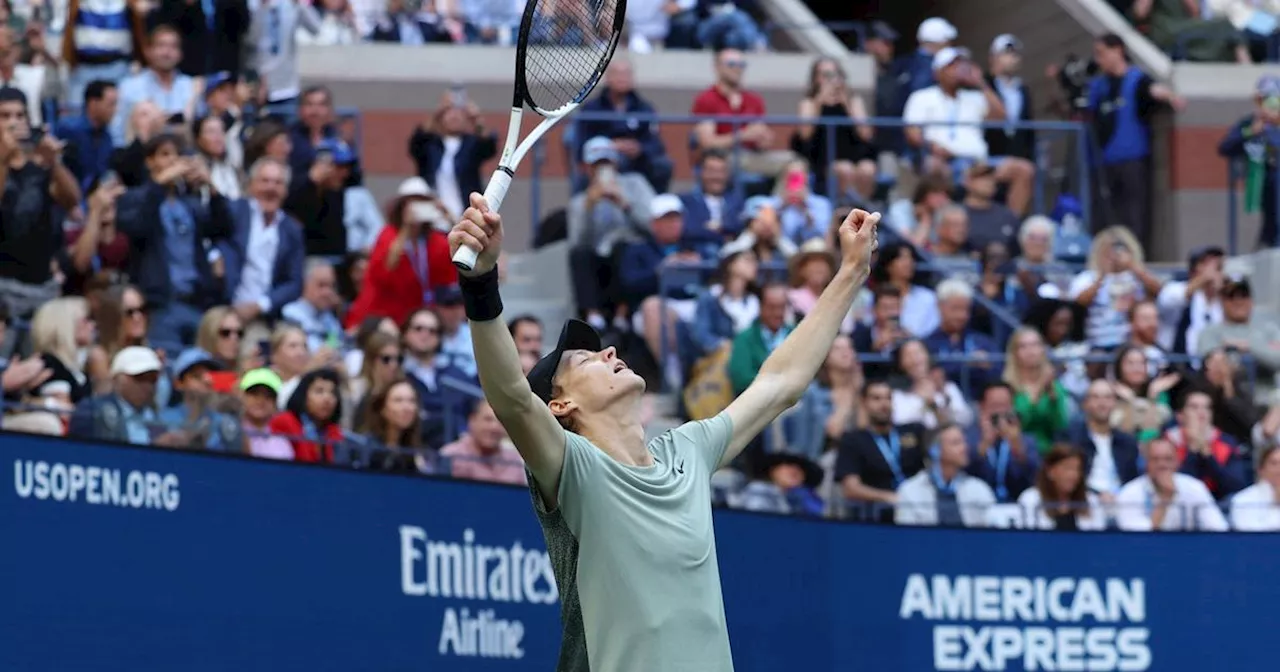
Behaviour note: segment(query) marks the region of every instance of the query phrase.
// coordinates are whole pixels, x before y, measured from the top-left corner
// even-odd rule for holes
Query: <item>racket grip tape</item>
[[[483,195],[490,212],[498,212],[504,200],[512,180],[513,172],[500,166],[492,175]],[[473,269],[478,257],[478,251],[462,245],[452,257],[453,264],[463,271],[469,271]]]

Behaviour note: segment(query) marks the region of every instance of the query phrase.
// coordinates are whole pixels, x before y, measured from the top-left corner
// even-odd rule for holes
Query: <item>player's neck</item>
[[[618,406],[578,419],[577,433],[586,438],[619,463],[634,466],[648,466],[653,464],[653,459],[647,448],[644,428],[640,421],[639,402],[623,401]]]

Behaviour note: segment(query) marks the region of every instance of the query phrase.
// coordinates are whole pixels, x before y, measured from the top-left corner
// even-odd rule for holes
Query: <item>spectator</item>
[[[77,405],[69,423],[68,436],[85,440],[111,441],[136,445],[153,445],[172,448],[185,447],[187,437],[181,432],[167,429],[160,425],[156,402],[156,386],[163,367],[155,352],[149,348],[138,346],[129,346],[117,353],[111,364],[110,374],[114,382],[112,393],[86,398]]]
[[[211,186],[219,193],[230,200],[239,200],[242,195],[242,178],[240,166],[231,160],[228,148],[228,135],[221,116],[203,116],[195,121],[192,129],[195,149],[207,164],[209,168]]]
[[[45,93],[48,89],[46,82],[48,76],[44,65],[28,65],[20,63],[21,41],[12,29],[7,27],[0,27],[0,82],[7,88],[12,88],[22,92],[29,104],[28,115],[33,128],[43,128],[43,102],[49,96]]]
[[[994,490],[997,502],[1004,504],[1017,501],[1027,489],[1033,487],[1040,461],[1040,448],[1035,437],[1026,433],[1015,409],[1015,389],[1006,382],[996,381],[987,386],[981,394],[977,423],[966,428],[966,444],[972,447],[967,472],[983,480]]]
[[[902,328],[915,337],[922,338],[931,334],[937,329],[939,322],[938,301],[933,291],[916,282],[916,269],[921,260],[914,248],[908,244],[890,243],[880,249],[877,262],[872,270],[871,277],[876,286],[891,286],[897,289],[902,299],[902,306],[900,320]]]
[[[160,111],[161,117],[171,124],[193,119],[198,92],[195,80],[177,69],[183,53],[180,35],[172,25],[162,24],[150,29],[145,53],[147,68],[120,81],[119,89],[119,101],[111,129],[112,138],[115,145],[124,146],[129,143],[126,133],[126,123],[132,116],[134,107],[145,101],[154,104]]]
[[[1085,482],[1090,492],[1098,495],[1102,503],[1112,507],[1122,486],[1139,476],[1140,451],[1137,439],[1131,434],[1117,430],[1112,420],[1117,400],[1113,385],[1104,379],[1091,382],[1082,404],[1083,418],[1072,423],[1065,435],[1066,441],[1080,451],[1084,459]]]
[[[261,368],[246,372],[239,384],[242,412],[242,431],[247,441],[248,454],[260,458],[282,460],[294,460],[294,447],[287,438],[270,433],[269,421],[278,413],[278,396],[283,385],[279,376],[269,369]]]
[[[158,106],[148,101],[142,101],[135,105],[129,116],[129,124],[125,138],[127,145],[114,147],[109,162],[109,168],[117,173],[122,184],[129,188],[142,186],[147,180],[149,173],[146,164],[146,144],[165,132],[165,117]]]
[[[1158,343],[1159,321],[1158,308],[1153,300],[1145,299],[1135,303],[1129,311],[1129,338],[1126,344],[1141,349],[1148,360],[1149,369],[1153,375],[1168,365],[1168,354]]]
[[[1273,402],[1263,415],[1262,419],[1256,423],[1251,434],[1251,444],[1255,453],[1259,453],[1265,449],[1273,447],[1280,447],[1280,402],[1275,402],[1273,397]]]
[[[376,443],[370,452],[367,467],[375,470],[402,473],[431,473],[435,471],[433,458],[422,445],[420,406],[418,388],[402,377],[398,377],[385,385],[372,389],[362,425]]]
[[[233,0],[218,2],[188,2],[176,0],[161,0],[151,20],[156,23],[162,23],[174,26],[181,34],[185,50],[181,63],[181,71],[196,78],[219,71],[240,72],[245,36],[249,29],[251,20],[250,5],[244,0]]]
[[[87,192],[90,185],[109,169],[114,146],[108,127],[116,112],[119,97],[115,81],[94,80],[83,85],[83,112],[79,115],[59,121],[56,127],[56,137],[67,144],[64,160],[65,166],[75,175],[82,190]]]
[[[337,373],[333,369],[321,368],[305,374],[297,381],[295,391],[287,397],[285,409],[271,420],[268,425],[271,432],[288,438],[293,446],[295,460],[301,462],[333,463],[336,445],[345,439],[338,422],[342,411],[338,392],[339,380]]]
[[[90,347],[86,362],[106,363],[107,367],[117,353],[125,347],[146,345],[147,322],[147,312],[142,294],[133,285],[117,284],[108,289],[98,300],[97,309],[90,314],[98,327],[96,343]],[[104,394],[110,391],[110,375],[95,382],[94,394]],[[161,392],[157,395],[164,401],[168,400],[168,392]]]
[[[414,160],[418,174],[434,189],[447,216],[451,221],[459,218],[468,206],[469,194],[484,192],[481,166],[497,154],[497,135],[486,128],[478,106],[470,100],[454,101],[447,95],[432,118],[417,128],[409,141],[409,155]]]
[[[185,447],[218,451],[240,453],[244,451],[244,439],[239,422],[235,417],[220,412],[214,408],[215,394],[209,372],[220,371],[222,367],[209,353],[193,348],[183,352],[173,364],[174,388],[182,393],[181,402],[174,406],[162,409],[159,416],[161,423],[186,435]]]
[[[866,416],[865,428],[852,430],[841,439],[834,476],[840,484],[846,505],[857,518],[885,523],[893,520],[893,507],[898,501],[897,489],[906,480],[921,472],[924,466],[923,427],[919,425],[895,426],[892,421],[892,389],[885,380],[870,380],[863,386],[861,403]]]
[[[1232,497],[1229,512],[1232,528],[1237,531],[1246,532],[1271,532],[1280,531],[1280,447],[1270,446],[1260,452],[1258,478],[1257,482]]]
[[[337,313],[341,301],[335,292],[336,274],[332,265],[324,260],[314,259],[306,264],[300,298],[283,306],[281,313],[283,318],[301,327],[308,334],[308,348],[314,352],[326,346],[337,351],[342,347],[343,329]]]
[[[900,345],[911,337],[903,328],[901,323],[902,303],[902,294],[898,288],[890,285],[877,286],[874,295],[872,312],[873,320],[870,324],[860,324],[853,330],[852,339],[856,351],[887,357],[893,355]],[[889,377],[892,366],[882,363],[865,362],[863,370],[869,379],[879,379]]]
[[[288,304],[298,299],[303,289],[304,246],[302,225],[281,210],[289,179],[288,167],[272,159],[263,159],[250,168],[249,198],[231,205],[233,230],[229,244],[224,247],[227,286],[232,305],[250,333],[249,340],[260,340],[270,333],[267,325]]]
[[[792,150],[805,157],[814,170],[814,187],[818,194],[834,198],[844,195],[828,189],[827,166],[837,175],[851,174],[855,190],[855,202],[864,203],[875,195],[878,170],[876,163],[877,149],[873,143],[875,128],[864,123],[870,116],[864,98],[850,89],[845,71],[836,59],[821,56],[811,66],[807,90],[799,105],[798,117],[808,120],[820,119],[829,123],[837,119],[850,125],[818,125],[811,123],[799,125],[792,139]],[[832,148],[835,152],[830,158],[826,155]]]
[[[1035,440],[1042,451],[1052,446],[1053,437],[1067,428],[1071,412],[1070,400],[1064,387],[1058,382],[1056,369],[1048,358],[1044,342],[1040,334],[1030,327],[1020,327],[1011,337],[1006,353],[1006,364],[1003,379],[1015,392],[1014,409],[1022,426]]]
[[[132,242],[129,276],[143,292],[152,313],[150,340],[154,346],[169,352],[179,352],[184,344],[192,342],[202,313],[215,297],[223,295],[225,283],[217,270],[226,267],[226,260],[219,261],[214,244],[223,243],[230,234],[231,219],[225,199],[215,192],[204,192],[209,180],[208,171],[197,161],[179,156],[181,145],[177,136],[159,135],[146,144],[147,167],[151,176],[146,185],[127,191],[118,202],[117,228]]]
[[[240,82],[235,74],[226,72],[215,72],[205,78],[203,116],[221,119],[225,136],[224,151],[215,153],[223,154],[225,161],[239,171],[245,166],[242,138],[245,134],[247,119],[239,95]],[[197,128],[197,140],[200,134]]]
[[[145,28],[147,9],[142,2],[135,0],[122,3],[109,0],[68,0],[66,7],[66,26],[62,34],[60,55],[69,72],[66,100],[74,104],[87,98],[87,88],[92,81],[112,82],[112,86],[129,76],[131,63],[142,56],[145,42]]]
[[[450,437],[445,437],[446,413],[451,415],[451,427],[462,427],[465,419],[459,411],[460,393],[450,386],[446,386],[443,381],[447,379],[454,382],[467,382],[472,379],[465,372],[454,366],[450,357],[441,353],[443,324],[438,312],[429,308],[418,308],[405,320],[402,330],[402,345],[405,356],[404,369],[410,379],[416,379],[426,388],[426,393],[420,398],[427,416],[423,426],[423,433],[426,445],[439,449]]]
[[[973,265],[972,252],[970,247],[969,220],[966,210],[958,206],[949,206],[939,212],[937,218],[937,230],[934,238],[927,246],[934,259],[935,265],[942,266],[943,270],[955,274],[967,273],[972,274]]]
[[[987,81],[1000,97],[1006,109],[1006,128],[990,128],[985,131],[985,138],[991,155],[995,157],[1016,157],[1035,163],[1037,159],[1036,133],[1032,129],[1018,128],[1018,124],[1033,121],[1035,112],[1029,86],[1018,76],[1022,65],[1023,43],[1015,36],[1007,33],[996,36],[991,45]]]
[[[706,16],[697,26],[697,39],[699,44],[714,49],[729,47],[744,50],[763,51],[767,49],[767,38],[756,24],[751,15],[739,5],[747,5],[739,0],[709,0],[703,4],[706,10]]]
[[[51,373],[44,383],[31,389],[30,395],[51,408],[62,408],[69,410],[92,394],[93,382],[85,369],[87,351],[96,339],[96,325],[89,316],[85,300],[81,297],[61,297],[44,304],[36,312],[31,322],[30,337],[33,351],[41,357],[45,366]]]
[[[896,44],[900,34],[884,21],[874,21],[870,24],[862,50],[872,57],[876,67],[874,117],[879,118],[900,117],[907,94],[902,92],[910,81],[905,65],[912,57],[896,58]],[[901,128],[881,126],[875,128],[875,136],[872,144],[882,151],[900,152],[903,148]],[[928,73],[932,75],[931,64]]]
[[[977,282],[977,291],[987,301],[975,303],[972,308],[971,324],[975,330],[991,336],[997,345],[1006,343],[1011,328],[987,307],[986,302],[990,302],[1019,319],[1027,314],[1031,303],[1018,278],[1013,276],[1017,273],[1016,264],[1011,258],[1007,247],[1004,243],[992,241],[980,250],[979,259],[980,275]]]
[[[1223,322],[1206,327],[1200,334],[1196,344],[1196,354],[1203,356],[1213,350],[1225,347],[1252,358],[1256,367],[1257,395],[1264,396],[1275,389],[1275,378],[1280,369],[1280,324],[1272,317],[1264,313],[1255,313],[1250,280],[1245,278],[1226,280],[1221,291]]]
[[[459,0],[458,12],[467,19],[464,29],[467,43],[496,44],[504,46],[512,46],[518,30],[524,6],[516,0]]]
[[[1213,5],[1209,2],[1175,2],[1147,0],[1135,0],[1130,11],[1130,18],[1134,23],[1142,26],[1146,37],[1162,50],[1192,61],[1217,62],[1230,60],[1234,55],[1239,63],[1246,64],[1251,62],[1247,47],[1239,33],[1226,18],[1211,18],[1202,13],[1202,8],[1207,9]]]
[[[373,246],[359,293],[347,312],[346,321],[348,329],[370,316],[386,316],[394,322],[402,322],[414,311],[425,306],[434,306],[440,291],[458,282],[456,269],[451,262],[449,248],[445,235],[435,224],[445,216],[433,201],[430,189],[424,179],[414,177],[400,184],[397,195],[388,208],[387,224],[382,228]]]
[[[4,196],[0,206],[0,297],[16,317],[26,317],[61,293],[60,281],[53,272],[54,265],[66,269],[64,236],[61,223],[54,214],[54,204],[69,212],[79,206],[80,192],[75,177],[60,163],[63,144],[50,135],[36,138],[27,116],[28,105],[25,96],[17,88],[0,88],[0,191]]]
[[[1045,454],[1045,461],[1037,476],[1035,486],[1024,491],[1016,502],[1023,509],[1024,523],[1034,529],[1068,531],[1099,531],[1106,527],[1106,515],[1097,496],[1087,489],[1084,476],[1082,455],[1070,445],[1057,444]]]
[[[1245,438],[1251,437],[1259,420],[1254,398],[1248,385],[1240,380],[1238,364],[1224,348],[1209,353],[1202,362],[1200,386],[1209,394],[1213,411],[1212,424],[1229,436]],[[1255,451],[1260,446],[1254,446]]]
[[[701,150],[713,149],[733,152],[736,144],[742,147],[735,154],[739,169],[745,172],[770,177],[777,177],[795,156],[789,150],[774,150],[775,133],[763,121],[754,121],[741,125],[717,121],[702,121],[695,128],[697,143]],[[730,117],[758,117],[766,114],[765,102],[760,95],[742,87],[742,81],[747,62],[743,52],[734,48],[721,48],[715,55],[715,83],[695,98],[691,112],[695,115]]]
[[[306,334],[299,328],[284,322],[276,326],[268,343],[270,368],[283,380],[279,401],[287,405],[301,381],[303,374],[331,363],[335,353],[327,350],[311,354],[306,347]],[[287,406],[280,409],[286,410]]]
[[[1246,171],[1245,212],[1260,212],[1262,224],[1258,248],[1270,248],[1280,245],[1280,213],[1276,209],[1277,159],[1273,148],[1280,143],[1277,127],[1280,123],[1280,78],[1267,74],[1258,80],[1255,96],[1255,111],[1242,119],[1229,129],[1219,146],[1219,154],[1228,160],[1243,162]]]
[[[840,438],[856,426],[860,410],[859,397],[865,380],[851,341],[847,336],[838,335],[831,346],[826,359],[815,380],[806,390],[799,404],[789,413],[783,416],[783,430],[786,440],[786,452],[814,461],[819,460],[827,451],[837,449]]]
[[[256,344],[246,342],[246,333],[244,324],[237,313],[230,306],[214,306],[204,313],[200,321],[195,340],[195,347],[208,353],[211,357],[222,369],[230,371],[241,371],[249,358],[263,359],[263,350],[269,351],[270,347],[251,350]],[[246,351],[251,352],[250,358],[245,356]],[[253,362],[261,366],[265,362]]]
[[[752,325],[735,336],[728,366],[729,377],[736,394],[741,394],[755,378],[760,367],[768,356],[791,332],[792,328],[787,322],[787,289],[785,285],[765,285],[760,292],[760,315]]]
[[[1180,381],[1180,376],[1175,371],[1152,377],[1150,366],[1143,349],[1123,345],[1116,353],[1112,373],[1119,402],[1113,422],[1124,431],[1134,433],[1142,443],[1156,435],[1169,419],[1171,415],[1170,393]]]
[[[1083,358],[1092,352],[1084,339],[1084,309],[1076,303],[1052,299],[1037,299],[1025,313],[1024,322],[1041,334],[1052,361],[1058,362],[1058,379],[1074,398],[1083,397],[1092,377]]]
[[[1146,473],[1124,485],[1117,497],[1116,525],[1124,531],[1204,531],[1219,532],[1228,530],[1227,523],[1209,491],[1199,479],[1177,472],[1178,462],[1174,445],[1165,438],[1157,438],[1146,446]]]
[[[292,180],[284,209],[304,225],[306,255],[339,258],[346,253],[348,240],[345,211],[345,190],[357,162],[356,155],[349,145],[339,140],[326,140],[317,146],[314,161],[304,174]]]
[[[1180,473],[1195,477],[1203,482],[1215,499],[1223,500],[1246,487],[1249,464],[1234,438],[1227,435],[1213,425],[1213,409],[1211,396],[1203,390],[1193,389],[1183,394],[1181,407],[1177,413],[1177,425],[1166,431],[1164,437],[1176,447]]]
[[[731,175],[728,158],[723,152],[716,150],[706,150],[700,157],[695,189],[680,195],[684,208],[685,230],[691,235],[701,235],[710,240],[721,239],[725,236],[739,233],[741,225],[741,211],[744,205],[742,195],[735,189],[731,189]]]
[[[995,496],[990,487],[981,480],[968,475],[964,470],[968,463],[968,454],[963,431],[959,426],[947,424],[940,427],[935,434],[934,444],[930,449],[930,467],[901,483],[898,489],[898,501],[895,510],[895,521],[899,526],[986,527],[987,510],[996,503]]]
[[[1072,280],[1067,291],[1067,297],[1088,309],[1086,336],[1090,346],[1109,351],[1127,341],[1129,335],[1128,312],[1138,301],[1159,294],[1162,282],[1149,271],[1143,262],[1143,249],[1130,231],[1122,227],[1110,227],[1095,236],[1086,269]]]
[[[128,238],[119,231],[117,225],[117,202],[127,189],[117,181],[109,180],[96,185],[89,193],[88,204],[88,214],[80,228],[70,228],[73,224],[68,219],[66,235],[68,264],[66,269],[67,281],[63,283],[66,289],[83,288],[94,274],[105,272],[123,273],[128,267],[131,246]]]
[[[666,192],[670,184],[674,165],[667,155],[656,121],[636,118],[655,114],[656,110],[650,102],[640,96],[635,89],[633,65],[625,58],[614,58],[605,75],[603,88],[599,96],[583,105],[578,111],[590,114],[615,114],[628,116],[614,120],[577,120],[573,133],[576,137],[585,139],[603,137],[612,140],[613,148],[619,157],[618,170],[622,173],[638,173],[644,176],[656,192]],[[575,147],[575,157],[579,154]]]
[[[440,294],[437,309],[437,314],[441,321],[441,353],[446,355],[451,365],[460,370],[470,379],[476,378],[477,372],[469,323],[466,316],[461,291],[457,286],[445,288]]]
[[[825,504],[815,492],[823,478],[823,471],[818,465],[800,455],[775,452],[765,455],[757,469],[759,473],[740,491],[729,496],[729,506],[736,509],[785,515],[802,515],[818,518],[823,515]]]
[[[540,320],[532,315],[525,314],[509,319],[508,324],[508,329],[519,353],[533,353],[541,359],[544,335],[543,326]]]
[[[998,350],[994,342],[987,336],[971,328],[970,320],[973,297],[972,287],[960,280],[950,279],[939,284],[937,288],[938,329],[923,341],[931,352],[949,357],[958,361],[944,362],[940,367],[945,371],[947,379],[955,383],[963,390],[982,390],[989,381],[1000,377],[1000,366],[993,356]]]
[[[374,42],[386,42],[417,46],[429,43],[451,42],[452,38],[436,18],[427,12],[414,12],[409,9],[407,0],[386,0],[385,9],[378,17],[367,39]]]
[[[650,205],[656,196],[644,177],[637,173],[619,173],[617,166],[621,157],[608,138],[596,137],[587,141],[583,148],[583,161],[587,164],[590,183],[585,193],[577,194],[570,199],[567,215],[568,237],[572,246],[581,248],[578,255],[584,258],[589,250],[598,257],[610,257],[618,243],[636,239],[639,232],[647,229],[651,221]]]
[[[753,252],[746,250],[721,257],[715,279],[715,283],[700,293],[694,315],[686,334],[687,338],[679,349],[687,366],[712,355],[725,346],[730,344],[736,335],[751,326],[760,315],[760,303],[756,283],[759,272],[759,264]]]
[[[1094,193],[1108,194],[1109,202],[1100,200],[1093,212],[1104,213],[1103,221],[1110,225],[1127,227],[1139,243],[1147,245],[1151,228],[1151,116],[1163,104],[1180,111],[1185,102],[1163,84],[1158,84],[1129,61],[1124,41],[1118,35],[1107,33],[1094,42],[1094,59],[1100,72],[1089,84],[1087,108],[1092,117],[1095,136],[1102,150],[1095,158],[1103,188]]]
[[[363,433],[368,431],[364,423],[368,418],[367,411],[370,393],[385,388],[404,374],[403,367],[404,357],[398,336],[379,331],[373,331],[363,341],[360,347],[363,355],[360,367],[356,375],[349,376],[345,389],[345,401],[344,408],[351,408],[352,413],[351,417],[343,419],[343,425]]]
[[[791,287],[788,294],[789,306],[796,319],[800,320],[815,308],[820,295],[835,276],[838,262],[837,258],[825,241],[819,237],[806,241],[789,261],[788,280]]]
[[[936,84],[934,61],[937,54],[943,50],[951,47],[958,35],[956,28],[946,20],[938,17],[930,17],[921,22],[917,28],[917,38],[918,48],[904,68],[907,74],[906,85],[901,92],[902,98],[895,113],[889,116],[902,116],[903,105],[911,94]]]
[[[965,184],[965,195],[963,206],[968,215],[969,227],[969,246],[976,251],[982,249],[991,242],[999,242],[1011,247],[1017,244],[1016,235],[1020,225],[1019,217],[1008,207],[994,201],[997,190],[997,169],[994,165],[983,162],[972,164],[967,173]]]
[[[293,152],[293,145],[288,128],[276,121],[267,118],[250,129],[245,144],[244,165],[251,166],[264,156],[291,164],[290,160]],[[305,163],[303,173],[307,172]]]
[[[937,176],[924,175],[915,187],[911,201],[901,200],[896,201],[889,207],[888,222],[894,234],[918,248],[925,248],[933,238],[933,232],[939,213],[951,205],[951,183],[947,180]]]
[[[275,105],[291,104],[299,98],[300,88],[297,35],[300,29],[316,34],[322,29],[319,14],[313,6],[296,0],[259,0],[257,8],[253,12],[248,34],[245,38],[250,56],[246,66],[260,75],[262,82],[263,103]],[[311,163],[304,159],[303,164]]]
[[[452,476],[456,478],[525,486],[527,482],[523,459],[507,437],[506,432],[488,404],[482,399],[474,403],[467,419],[467,430],[464,435],[441,450],[441,457],[446,459]]]
[[[762,196],[757,196],[747,200],[742,209],[742,217],[747,223],[741,234],[721,249],[721,255],[747,250],[753,251],[758,259],[765,264],[776,264],[784,262],[797,252],[797,246],[793,241],[782,234],[778,213],[773,204],[772,199]]]
[[[784,235],[798,246],[812,239],[821,239],[825,237],[833,217],[831,202],[825,197],[812,193],[809,187],[809,165],[802,159],[798,159],[787,164],[774,190],[774,206],[778,213]]]
[[[355,17],[348,0],[321,0],[313,4],[320,19],[319,28],[313,32],[299,26],[295,36],[299,45],[337,46],[355,44],[360,40],[356,30]]]
[[[895,372],[905,380],[902,389],[895,389],[893,395],[893,421],[895,425],[920,424],[928,430],[950,423],[968,425],[973,422],[972,410],[960,389],[952,382],[945,379],[937,366],[933,363],[930,351],[923,342],[916,339],[908,339],[899,346],[894,356]]]
[[[1039,296],[1045,283],[1044,266],[1054,263],[1054,239],[1057,233],[1056,222],[1042,215],[1034,215],[1024,220],[1018,229],[1017,244],[1018,279],[1028,296]]]
[[[1160,333],[1158,342],[1163,349],[1179,354],[1198,353],[1198,337],[1206,327],[1223,321],[1221,290],[1224,282],[1223,271],[1225,252],[1220,247],[1210,246],[1196,249],[1190,254],[1187,280],[1167,282],[1156,297],[1159,310]]]

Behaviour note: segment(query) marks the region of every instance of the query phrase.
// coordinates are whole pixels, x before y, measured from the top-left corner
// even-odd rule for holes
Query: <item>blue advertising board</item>
[[[553,670],[559,635],[558,595],[526,491],[519,488],[352,472],[310,466],[9,435],[0,438],[0,453],[14,477],[0,496],[0,671],[405,670]],[[1273,567],[1280,554],[1280,535],[1199,534],[1149,535],[903,529],[722,512],[716,514],[717,543],[736,670],[750,672],[841,670],[1204,670],[1269,669],[1274,658],[1266,644],[1280,594]]]

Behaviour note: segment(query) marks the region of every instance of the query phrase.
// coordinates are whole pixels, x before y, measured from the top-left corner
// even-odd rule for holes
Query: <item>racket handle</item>
[[[495,213],[499,211],[504,200],[512,180],[512,175],[506,169],[500,168],[495,170],[488,184],[483,196],[490,211]],[[478,258],[478,251],[466,246],[461,246],[452,257],[453,264],[465,273],[473,269]]]

